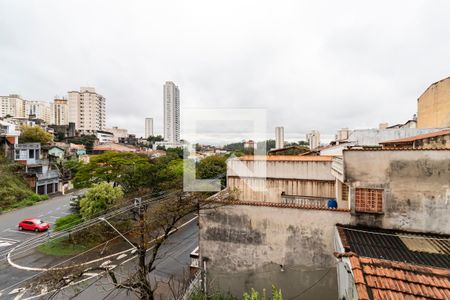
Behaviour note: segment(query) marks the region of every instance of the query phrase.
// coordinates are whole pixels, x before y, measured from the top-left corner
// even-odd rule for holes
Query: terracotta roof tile
[[[404,143],[408,143],[423,139],[437,137],[441,136],[450,135],[450,129],[446,130],[444,130],[436,132],[424,134],[422,134],[410,137],[392,140],[382,142],[379,144],[393,144]]]
[[[239,160],[246,161],[258,160],[277,161],[328,161],[332,161],[333,156],[312,156],[290,155],[254,155],[256,156],[250,155],[247,155],[239,157]]]

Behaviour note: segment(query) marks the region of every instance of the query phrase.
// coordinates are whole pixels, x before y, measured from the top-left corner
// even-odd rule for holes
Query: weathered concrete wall
[[[276,202],[281,202],[281,193],[283,192],[287,195],[296,195],[318,197],[331,198],[335,198],[335,181],[321,181],[307,180],[285,179],[273,179],[228,177],[227,186],[231,189],[237,189],[237,196],[238,200],[249,201]]]
[[[333,243],[334,227],[336,223],[346,224],[350,222],[350,213],[327,210],[316,210],[285,208],[277,208],[260,206],[235,205],[204,212],[200,217],[200,253],[201,259],[207,259],[208,280],[214,287],[218,287],[225,291],[229,290],[237,296],[242,296],[242,292],[253,287],[258,288],[266,287],[269,291],[272,284],[276,284],[284,290],[284,295],[289,298],[304,290],[320,278],[324,278],[315,288],[305,295],[305,299],[335,299],[337,294],[335,260],[332,255],[334,247]]]
[[[406,150],[384,151],[344,151],[344,180],[350,187],[350,201],[354,208],[354,189],[359,187],[383,189],[383,214],[354,214],[353,222],[363,223],[388,228],[407,230],[450,234],[450,150],[422,150],[410,151]]]

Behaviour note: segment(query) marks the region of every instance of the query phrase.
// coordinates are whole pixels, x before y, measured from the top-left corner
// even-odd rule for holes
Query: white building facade
[[[152,136],[154,135],[153,124],[153,118],[145,118],[145,134],[144,138],[149,138],[147,137]]]
[[[53,120],[52,124],[59,125],[68,125],[69,121],[69,113],[68,100],[64,99],[54,99],[54,103],[52,104],[52,108]]]
[[[164,85],[163,91],[164,103],[164,139],[166,142],[175,144],[180,142],[180,95],[178,87],[171,81],[167,81]]]
[[[69,91],[68,94],[69,122],[74,122],[76,129],[85,132],[93,132],[97,130],[103,130],[106,123],[106,99],[101,95],[96,93],[94,87],[81,87],[79,91]]]
[[[36,101],[24,100],[24,117],[29,117],[27,116],[33,115],[37,118],[43,120],[48,124],[49,124],[53,123],[52,112],[51,104],[49,102],[41,101]]]
[[[275,147],[276,149],[280,149],[284,147],[284,127],[276,127],[275,130]]]
[[[0,99],[0,117],[4,117],[8,115],[13,116],[11,117],[21,118],[25,117],[25,115],[24,100],[18,95],[12,94],[8,96],[1,96]]]
[[[320,147],[320,135],[319,131],[315,130],[312,130],[311,132],[306,135],[306,137],[307,139],[311,150],[316,149]]]

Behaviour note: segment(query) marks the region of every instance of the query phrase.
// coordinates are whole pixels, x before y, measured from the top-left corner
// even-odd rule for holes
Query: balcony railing
[[[282,203],[287,204],[292,204],[300,206],[312,207],[321,208],[327,208],[327,202],[330,198],[320,197],[305,196],[293,195],[282,195],[281,197]]]

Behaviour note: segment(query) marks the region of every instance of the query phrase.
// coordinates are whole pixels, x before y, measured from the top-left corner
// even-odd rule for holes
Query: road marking
[[[64,215],[68,215],[72,213],[68,212],[63,212],[60,214]]]
[[[33,235],[33,236],[37,235],[35,233],[22,231],[17,230],[13,230],[9,228],[6,230],[5,231],[16,233],[19,233],[29,235]]]
[[[18,240],[4,237],[0,237],[0,240],[12,241],[13,242],[21,242],[21,240]]]
[[[111,260],[107,260],[101,264],[100,267],[104,267],[108,266],[111,262]]]
[[[47,214],[48,215],[52,213],[54,211],[48,211]]]
[[[61,208],[62,207],[58,207],[57,209],[56,207],[56,210],[60,210]]]
[[[0,239],[0,247],[7,247],[12,245],[15,243],[5,241],[1,241]]]
[[[37,217],[40,218],[44,216],[43,214],[42,214]]]
[[[88,273],[83,273],[83,275],[90,277],[94,277],[98,275],[98,273],[92,273],[86,272]]]
[[[25,289],[26,288],[15,288],[17,289],[13,289],[10,293],[9,291],[9,295],[15,294],[20,292],[21,291]]]
[[[52,218],[57,219],[61,217],[57,216],[50,216],[47,218]]]
[[[118,256],[117,256],[116,260],[119,260],[127,256],[127,254],[122,254]]]

